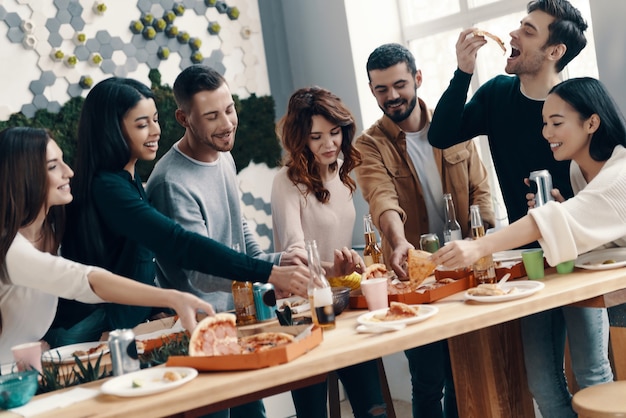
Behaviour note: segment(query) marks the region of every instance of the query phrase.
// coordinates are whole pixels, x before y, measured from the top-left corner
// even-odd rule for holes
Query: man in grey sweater
[[[211,67],[195,65],[184,70],[176,79],[173,89],[178,108],[175,113],[176,120],[186,129],[184,135],[158,162],[147,184],[148,197],[158,210],[180,223],[184,228],[209,237],[231,247],[238,246],[240,250],[248,255],[283,265],[306,262],[306,255],[293,252],[267,254],[263,252],[253,236],[242,214],[234,160],[229,151],[233,148],[238,120],[233,98],[225,79]],[[174,288],[191,292],[212,303],[217,311],[232,310],[231,281],[197,272],[182,269],[163,260],[157,259],[157,279],[160,286]]]

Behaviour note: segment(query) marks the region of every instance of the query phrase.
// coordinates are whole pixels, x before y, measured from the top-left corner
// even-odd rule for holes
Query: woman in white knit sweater
[[[56,255],[63,229],[63,206],[72,200],[69,182],[74,172],[64,163],[61,149],[44,129],[19,127],[6,129],[0,132],[0,182],[2,188],[0,202],[0,362],[10,361],[12,357],[10,348],[14,345],[39,340],[48,329],[56,311],[58,297],[74,299],[87,303],[115,302],[125,304],[174,308],[180,316],[186,329],[191,331],[196,325],[196,310],[202,310],[210,314],[214,313],[211,305],[190,294],[148,286],[111,273],[106,270],[73,262]]]
[[[551,90],[543,106],[543,135],[549,143],[556,160],[571,160],[570,178],[575,196],[565,201],[556,189],[551,192],[558,200],[530,210],[527,215],[509,226],[475,241],[456,242],[441,249],[432,256],[434,262],[451,267],[465,266],[487,254],[520,246],[538,240],[550,265],[574,259],[579,255],[602,246],[626,247],[626,129],[623,117],[604,86],[598,80],[590,78],[577,78],[562,82]],[[576,327],[570,335],[570,347],[574,366],[574,355],[580,360],[576,374],[583,373],[586,377],[581,387],[612,381],[612,375],[606,351],[608,334],[606,318],[603,326],[589,331],[587,336],[578,341],[573,341],[572,336],[580,333],[585,324],[562,324],[559,328],[551,321],[535,322],[534,328],[528,326],[539,314],[523,319],[522,329],[529,385],[545,417],[544,407],[554,411],[561,411],[558,416],[576,416],[570,405],[571,398],[562,372],[565,325]],[[554,388],[558,388],[554,395],[542,400],[541,395]],[[544,360],[532,359],[532,351]],[[607,315],[603,310],[595,309],[598,315]],[[545,369],[556,371],[546,375]],[[598,344],[588,344],[595,339]]]
[[[279,124],[278,131],[285,153],[284,167],[276,174],[273,184],[271,202],[275,251],[284,251],[295,248],[304,248],[305,240],[316,239],[321,259],[328,267],[341,250],[348,255],[359,256],[350,249],[355,218],[355,210],[352,198],[356,185],[350,174],[351,170],[361,162],[360,154],[351,146],[356,129],[353,115],[336,95],[325,89],[316,87],[298,89],[290,98],[286,114]],[[355,417],[386,417],[385,407],[378,378],[377,364],[375,360],[338,370],[338,374],[347,392]],[[317,418],[326,416],[326,383],[292,391],[298,418]],[[343,153],[343,161],[339,159],[339,153]]]

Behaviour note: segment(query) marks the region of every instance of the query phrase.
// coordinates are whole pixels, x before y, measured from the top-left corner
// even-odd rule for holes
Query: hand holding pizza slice
[[[425,251],[413,249],[409,249],[407,257],[407,266],[410,285],[412,289],[417,289],[426,278],[433,273],[437,265],[431,261],[430,258],[431,253]]]
[[[487,31],[477,29],[471,33],[475,36],[479,36],[491,38],[493,40],[498,44],[503,51],[503,53],[506,53],[506,47],[503,41],[497,36]]]

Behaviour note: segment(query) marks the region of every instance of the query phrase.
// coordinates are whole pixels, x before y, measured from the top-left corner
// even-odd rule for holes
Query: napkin
[[[75,388],[62,393],[49,396],[45,398],[32,401],[23,406],[11,409],[9,410],[26,418],[35,416],[54,409],[66,407],[74,403],[83,401],[97,396],[101,392],[97,389]]]
[[[160,329],[156,331],[149,333],[134,336],[136,340],[142,341],[161,338],[161,336],[176,333],[186,331],[183,327],[180,319],[178,319],[172,327],[167,329]]]

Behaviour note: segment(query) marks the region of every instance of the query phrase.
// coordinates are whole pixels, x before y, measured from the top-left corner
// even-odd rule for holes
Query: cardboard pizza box
[[[468,289],[470,288],[470,277],[467,276],[446,284],[430,289],[418,289],[415,291],[407,293],[393,294],[389,295],[390,302],[393,301],[401,302],[407,304],[426,304],[434,302],[443,298]],[[437,283],[430,282],[425,285]]]
[[[393,293],[388,295],[389,302],[394,301],[410,304],[414,304],[431,303],[438,300],[456,293],[470,288],[471,279],[472,275],[467,275],[454,280],[455,281],[433,289],[422,289],[417,292],[401,293]],[[351,292],[349,306],[353,309],[367,309],[367,304],[365,298],[359,289]],[[435,277],[431,276],[424,281],[423,285],[431,284],[436,282]]]
[[[248,370],[269,367],[289,362],[313,349],[323,341],[322,329],[312,325],[298,325],[290,326],[268,325],[238,330],[240,336],[244,336],[262,332],[284,332],[294,335],[296,339],[294,342],[269,349],[265,351],[246,354],[195,357],[187,356],[170,356],[167,362],[167,366],[183,366],[195,368],[199,371],[211,371]]]

